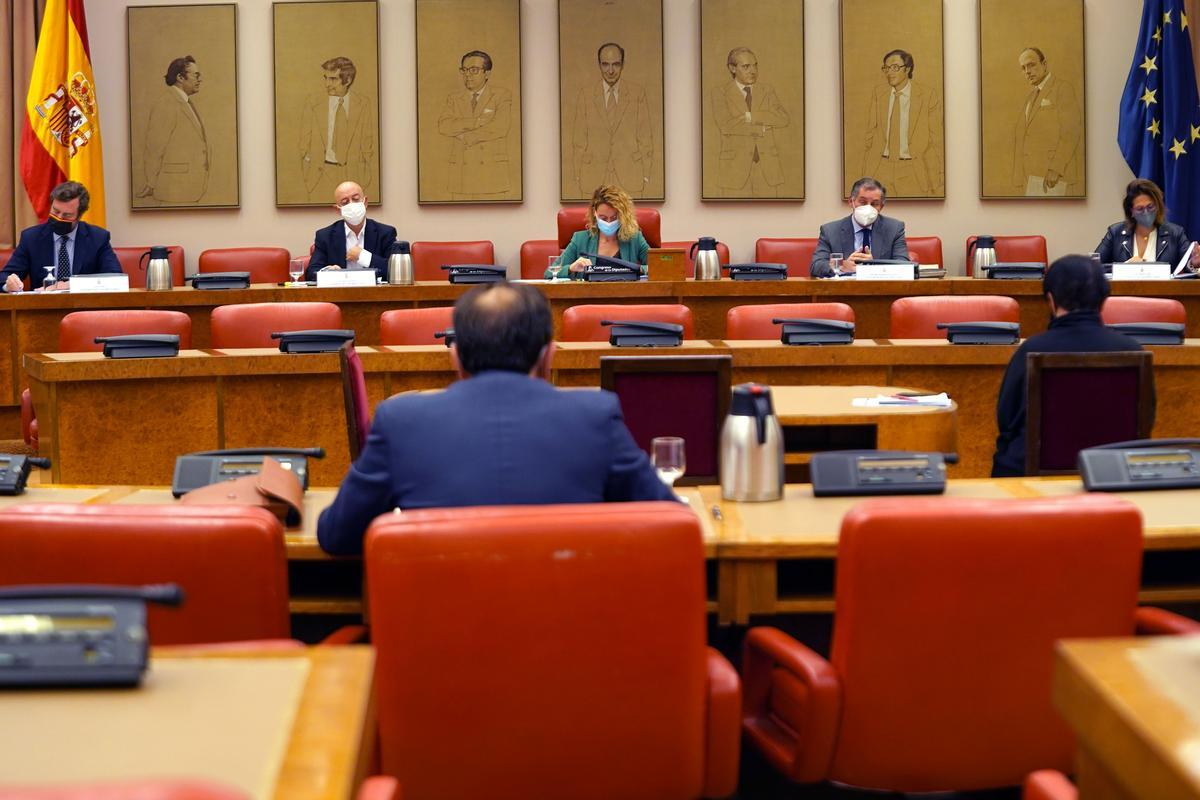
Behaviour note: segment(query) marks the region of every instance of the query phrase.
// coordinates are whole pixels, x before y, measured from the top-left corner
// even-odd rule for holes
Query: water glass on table
[[[558,274],[562,267],[559,261],[561,254],[548,256],[548,269],[550,276],[547,280],[554,281],[558,279]]]
[[[299,280],[305,271],[305,262],[303,258],[292,258],[289,263],[289,274],[291,278],[291,283],[292,287],[306,285]]]
[[[56,277],[56,272],[57,268],[53,265],[45,266],[44,268],[46,272],[42,286],[43,291],[50,291],[54,290],[57,282]]]
[[[686,471],[685,445],[683,437],[665,436],[653,438],[651,444],[651,461],[659,478],[669,487],[673,488],[674,484]]]
[[[834,276],[841,274],[841,269],[845,255],[839,252],[830,253],[829,261],[829,265]]]

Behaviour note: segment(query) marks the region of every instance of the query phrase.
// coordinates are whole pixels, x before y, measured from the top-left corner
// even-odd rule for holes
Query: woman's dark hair
[[[1084,255],[1068,255],[1053,262],[1045,274],[1043,281],[1043,293],[1051,296],[1058,307],[1068,311],[1087,311],[1098,312],[1109,294],[1110,288],[1101,264]]]
[[[1150,197],[1154,202],[1156,209],[1155,228],[1161,227],[1164,221],[1166,209],[1164,197],[1161,190],[1154,182],[1147,179],[1135,179],[1128,184],[1123,204],[1126,221],[1129,231],[1133,232],[1137,225],[1132,215],[1133,202],[1138,195],[1145,195]]]
[[[479,286],[466,293],[454,304],[453,321],[458,358],[463,371],[471,375],[490,370],[530,373],[543,350],[553,337],[553,323],[549,303],[541,292],[529,285],[496,282]]]

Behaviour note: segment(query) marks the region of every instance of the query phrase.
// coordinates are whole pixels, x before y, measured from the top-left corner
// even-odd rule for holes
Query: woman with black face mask
[[[1096,249],[1103,263],[1124,262],[1148,262],[1169,263],[1174,268],[1182,258],[1192,243],[1182,226],[1165,220],[1165,201],[1161,190],[1152,180],[1136,179],[1128,184],[1123,204],[1125,219],[1108,227],[1103,239]],[[1189,268],[1194,271],[1200,266],[1200,247],[1194,247],[1191,254]]]

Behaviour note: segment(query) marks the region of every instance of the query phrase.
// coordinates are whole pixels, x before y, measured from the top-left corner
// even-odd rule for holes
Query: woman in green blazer
[[[576,277],[593,264],[584,254],[596,254],[613,257],[641,265],[643,274],[646,270],[648,244],[638,227],[633,201],[626,192],[614,185],[602,185],[595,190],[587,214],[587,228],[575,233],[554,267],[547,269],[545,275],[546,279]]]

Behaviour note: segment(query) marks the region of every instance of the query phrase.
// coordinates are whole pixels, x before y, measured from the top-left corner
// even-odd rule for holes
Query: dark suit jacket
[[[1133,232],[1129,227],[1127,222],[1123,221],[1110,225],[1096,250],[1100,255],[1102,263],[1123,262],[1133,257]],[[1165,221],[1157,231],[1156,261],[1171,264],[1173,268],[1183,256],[1190,244],[1190,240],[1182,226]]]
[[[398,395],[378,405],[365,449],[347,474],[333,503],[320,516],[317,535],[322,549],[335,554],[361,553],[365,530],[374,518],[397,507],[401,509],[485,505],[575,503],[674,499],[672,492],[658,479],[645,453],[637,447],[625,425],[616,395],[601,391],[560,391],[544,381],[513,372],[489,371],[455,383],[443,392]]]
[[[0,275],[0,287],[10,274],[23,279],[29,277],[33,285],[40,286],[44,275],[43,268],[57,263],[54,236],[47,222],[26,229],[21,233],[18,245]],[[110,232],[104,229],[81,221],[77,225],[71,274],[121,273],[122,269],[110,243]]]
[[[1026,340],[1012,356],[1003,379],[997,403],[997,423],[999,432],[993,462],[992,477],[1024,476],[1025,472],[1026,442],[1026,384],[1027,370],[1026,357],[1028,353],[1077,352],[1107,352],[1140,351],[1143,347],[1132,338],[1104,326],[1098,312],[1079,311],[1069,313],[1051,320],[1048,330]]]
[[[846,257],[855,251],[853,218],[849,215],[841,219],[821,225],[818,244],[814,252],[810,266],[810,277],[831,277],[833,273],[829,265],[830,252],[840,252]],[[906,259],[910,257],[907,247],[904,223],[893,218],[880,215],[872,226],[871,252],[873,257],[881,259]]]
[[[331,264],[346,267],[346,257],[345,222],[341,219],[329,226],[318,230],[315,235],[315,245],[306,274],[306,280],[315,280],[316,272],[322,268]],[[387,261],[391,248],[397,237],[396,228],[367,218],[363,248],[372,254],[371,268],[376,272],[377,277],[386,278]]]

